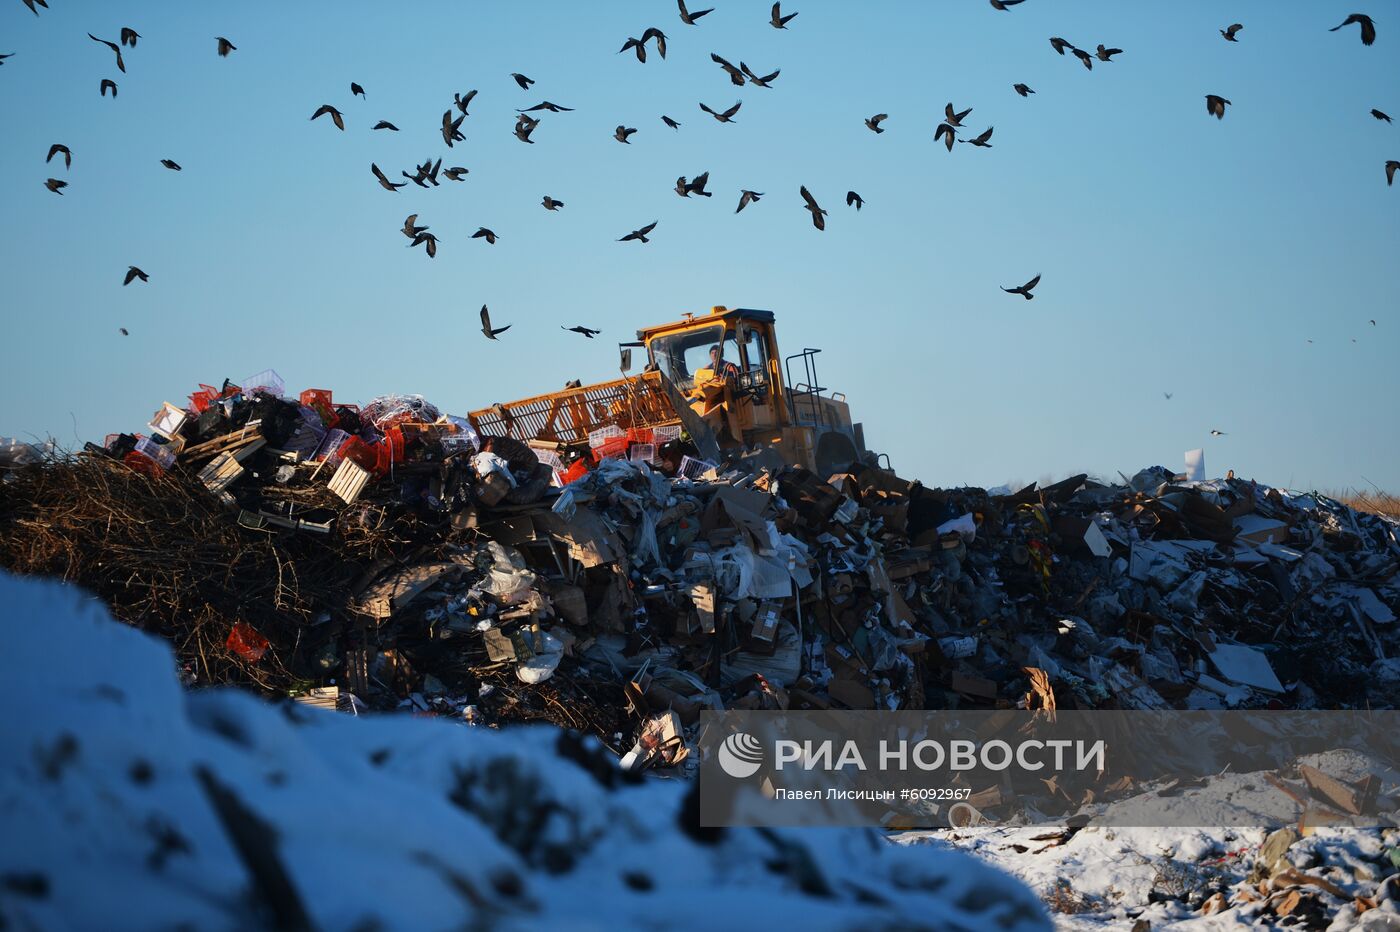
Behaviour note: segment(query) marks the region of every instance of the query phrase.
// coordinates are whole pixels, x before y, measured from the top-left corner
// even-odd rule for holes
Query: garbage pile
[[[761,450],[704,463],[679,429],[636,432],[619,421],[574,447],[479,435],[470,419],[445,414],[420,396],[388,395],[358,409],[316,389],[289,400],[272,372],[237,385],[203,386],[184,406],[165,403],[144,435],[119,434],[70,457],[7,448],[0,498],[0,565],[17,572],[60,576],[95,590],[121,619],[169,638],[191,684],[236,682],[346,710],[403,708],[491,723],[544,719],[597,734],[635,766],[683,766],[702,709],[1380,707],[1400,705],[1400,664],[1392,632],[1400,602],[1400,525],[1315,494],[1296,494],[1235,478],[1189,482],[1158,466],[1111,486],[1080,475],[1041,489],[932,489],[868,465],[822,477]]]

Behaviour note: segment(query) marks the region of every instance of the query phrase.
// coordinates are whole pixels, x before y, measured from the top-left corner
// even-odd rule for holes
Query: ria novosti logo
[[[763,761],[763,750],[760,741],[748,733],[736,732],[725,739],[719,747],[717,757],[722,770],[731,777],[741,779],[753,776],[759,769]]]

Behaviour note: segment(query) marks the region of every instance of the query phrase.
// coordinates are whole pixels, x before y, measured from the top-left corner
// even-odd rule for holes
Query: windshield
[[[651,341],[650,348],[651,358],[682,391],[693,388],[696,370],[710,367],[710,347],[722,343],[724,360],[738,364],[739,358],[738,347],[731,334],[727,339],[722,323],[711,327],[660,337]]]

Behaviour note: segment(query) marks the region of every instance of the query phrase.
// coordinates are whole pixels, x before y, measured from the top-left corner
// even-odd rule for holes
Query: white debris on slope
[[[1049,928],[1042,905],[1022,883],[966,854],[940,847],[900,848],[860,830],[706,832],[688,823],[692,785],[663,780],[627,781],[604,750],[545,726],[492,732],[394,716],[354,718],[293,705],[278,707],[233,690],[182,691],[165,644],[111,620],[102,607],[72,588],[0,575],[0,731],[5,748],[0,777],[0,928],[196,928],[210,930],[270,926],[379,929],[465,927],[578,929],[751,927],[825,929],[887,927],[951,930],[1035,930]]]

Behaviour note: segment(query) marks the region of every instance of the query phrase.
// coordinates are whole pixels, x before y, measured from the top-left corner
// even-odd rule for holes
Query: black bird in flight
[[[1173,393],[1163,392],[1164,398],[1167,400],[1171,400],[1173,396]]]
[[[137,41],[141,36],[133,29],[129,27],[122,27],[120,33],[120,41],[123,46],[136,47]]]
[[[57,194],[62,195],[62,188],[68,187],[68,183],[55,178],[49,178],[45,183],[45,187],[52,192]]]
[[[1002,287],[1003,291],[1014,294],[1020,294],[1027,300],[1033,299],[1034,295],[1031,293],[1041,279],[1041,275],[1037,274],[1035,277],[1023,285],[1015,288],[1008,288]]]
[[[709,178],[709,172],[707,171],[695,177],[692,181],[688,182],[684,176],[678,178],[676,188],[678,194],[687,198],[692,193],[702,196],[709,197],[713,194],[704,190]]]
[[[858,211],[863,207],[863,200],[855,191],[848,191],[846,197],[846,202],[847,206],[855,206]]]
[[[124,327],[119,329],[120,334],[124,336],[128,336],[129,334],[128,330]]]
[[[496,328],[492,328],[488,307],[483,303],[480,313],[482,330],[487,339],[496,340],[498,334],[502,333],[509,329],[512,325]]]
[[[629,139],[630,135],[638,131],[634,128],[628,128],[623,125],[619,125],[615,128],[614,137],[619,143],[630,144]]]
[[[621,54],[629,49],[634,49],[638,62],[645,63],[646,59],[646,50],[644,41],[634,37],[628,37],[624,44],[619,50],[617,54]]]
[[[100,83],[100,95],[105,97],[109,88],[114,99],[117,97],[118,89],[117,84],[113,81],[109,79],[102,79]]]
[[[643,32],[641,39],[643,45],[650,40],[654,40],[658,52],[663,60],[666,58],[666,40],[667,38],[663,32],[655,27],[650,27]]]
[[[687,25],[698,25],[695,21],[713,11],[713,8],[706,9],[693,12],[688,11],[685,4],[685,0],[678,0],[679,13],[681,21]]]
[[[742,86],[745,82],[745,76],[743,71],[716,53],[712,53],[710,57],[716,63],[728,74],[732,83],[737,86]]]
[[[116,43],[96,37],[90,33],[88,33],[89,38],[112,49],[116,56],[117,66],[120,72],[125,73],[125,68],[121,52],[120,46]]]
[[[517,119],[514,135],[523,142],[533,144],[533,140],[529,138],[531,134],[536,128],[540,121],[521,112]]]
[[[380,120],[372,127],[372,130],[382,130],[399,131],[398,127],[388,121]]]
[[[1373,108],[1370,112],[1372,116],[1379,120],[1389,123],[1392,122],[1391,117],[1382,111]]]
[[[776,70],[767,76],[760,77],[750,70],[745,63],[741,61],[740,66],[741,70],[748,78],[750,82],[756,86],[763,88],[770,88],[770,82],[778,77],[780,70]]]
[[[1122,53],[1122,49],[1112,48],[1106,48],[1101,42],[1097,47],[1096,55],[1100,61],[1108,62],[1113,60],[1111,56]]]
[[[972,112],[972,108],[968,108],[960,112],[955,112],[950,101],[945,107],[945,111],[946,123],[951,126],[961,128],[962,125],[961,120]]]
[[[954,127],[945,122],[939,124],[935,132],[935,142],[942,138],[946,145],[947,150],[951,153],[956,136],[956,131]]]
[[[464,167],[454,166],[442,171],[443,175],[450,180],[456,182],[460,182],[464,180],[464,176],[469,174],[469,170]]]
[[[180,165],[172,160],[168,159],[161,159],[160,162],[166,168],[173,171],[183,171]]]
[[[1084,65],[1088,70],[1092,70],[1093,64],[1093,57],[1088,51],[1076,48],[1072,50],[1072,54],[1079,58]]]
[[[1218,119],[1223,119],[1226,105],[1231,105],[1231,101],[1217,95],[1211,94],[1205,95],[1208,113],[1214,115]]]
[[[735,211],[737,213],[743,210],[745,206],[752,202],[758,202],[763,195],[761,192],[756,192],[745,189],[741,191],[741,197]]]
[[[0,53],[0,65],[3,65],[5,59],[12,57],[14,53]]]
[[[425,244],[426,252],[430,259],[436,257],[438,239],[434,234],[425,232],[416,235],[410,245],[410,248],[415,247],[421,244]]]
[[[1216,429],[1212,429],[1209,433],[1213,436],[1223,436],[1227,433]]]
[[[237,47],[224,37],[216,37],[217,45],[217,52],[220,57],[227,57],[230,51],[237,50]]]
[[[1058,37],[1051,37],[1049,40],[1052,46],[1057,53],[1063,56],[1066,48],[1073,50],[1075,47],[1065,39]]]
[[[478,89],[471,89],[464,97],[454,92],[454,104],[462,114],[467,114],[467,109],[471,101],[478,93]]]
[[[994,127],[989,127],[985,132],[971,140],[959,140],[960,143],[964,143],[971,144],[977,147],[983,147],[988,148],[992,147],[988,141],[991,137],[993,133]]]
[[[648,235],[654,230],[657,225],[657,221],[654,221],[649,224],[631,232],[618,240],[618,242],[637,241],[644,243],[650,242]]]
[[[350,90],[353,97],[357,95],[363,98],[367,99],[363,87],[357,83],[352,81],[350,84]]]
[[[827,213],[825,210],[821,209],[811,194],[804,186],[800,186],[800,193],[805,203],[805,207],[811,214],[813,225],[820,231],[825,230],[825,222],[824,218]]]
[[[447,146],[451,149],[456,141],[464,141],[465,137],[459,129],[467,114],[460,114],[455,121],[451,118],[452,110],[444,111],[442,123],[442,135]]]
[[[564,327],[561,324],[561,329],[571,332],[578,333],[589,339],[593,339],[597,335],[601,333],[601,330],[588,328],[584,326]]]
[[[1226,41],[1235,42],[1239,41],[1236,37],[1237,33],[1244,28],[1242,24],[1237,23],[1231,25],[1226,29],[1219,30]]]
[[[732,117],[737,113],[741,106],[741,100],[723,113],[715,111],[702,102],[699,105],[703,111],[710,114],[718,121],[722,123],[728,123],[732,122]]]
[[[329,114],[333,122],[339,130],[344,131],[344,124],[342,114],[335,108],[328,104],[323,104],[315,111],[310,119],[313,121],[323,115]]]
[[[535,83],[535,81],[519,73],[511,73],[510,76],[519,86],[523,90],[528,90],[531,85]]]
[[[526,113],[544,110],[554,113],[565,112],[571,112],[574,108],[565,107],[546,100],[532,107],[521,110],[517,110],[518,113]]]
[[[880,113],[868,118],[864,121],[867,128],[878,134],[885,131],[879,124],[888,118],[888,114]]]
[[[391,192],[397,192],[397,189],[403,187],[407,183],[393,183],[389,181],[380,168],[373,162],[371,166],[373,175],[378,181],[382,187]]]
[[[1394,160],[1388,160],[1385,164],[1385,168],[1388,186],[1393,185],[1393,180],[1397,171],[1400,171],[1400,161]]]
[[[661,118],[666,125],[674,130],[678,130],[681,124],[668,116],[663,114]]]
[[[484,227],[479,227],[477,231],[472,234],[471,238],[484,238],[489,245],[495,245],[499,236],[493,231]]]
[[[430,228],[426,226],[417,226],[416,221],[418,216],[416,213],[408,216],[405,221],[402,231],[406,237],[413,239]]]
[[[770,24],[775,28],[782,29],[786,29],[786,24],[792,19],[798,15],[798,13],[792,13],[785,16],[781,14],[780,6],[780,2],[775,2],[772,6]]]
[[[546,210],[554,211],[565,206],[565,202],[554,199],[550,195],[545,195],[543,198],[542,203]]]
[[[139,279],[144,283],[148,282],[148,274],[132,264],[128,269],[123,281],[123,286],[127,286],[134,280]]]
[[[1007,11],[1009,7],[1025,1],[1023,0],[990,0],[992,8],[1001,11]]]
[[[48,7],[46,0],[23,0],[26,6],[37,16],[38,12],[35,5],[41,6],[47,9]]]
[[[1364,45],[1369,46],[1374,43],[1376,36],[1375,25],[1371,18],[1364,14],[1352,13],[1343,22],[1336,27],[1332,27],[1329,31],[1336,31],[1348,25],[1355,23],[1359,24],[1361,39]]]
[[[1013,85],[1013,89],[1022,97],[1025,97],[1036,92],[1023,83],[1018,83]]]
[[[65,161],[65,168],[71,168],[72,154],[68,147],[62,144],[52,144],[46,158],[46,164],[48,164],[56,154],[62,153]]]

